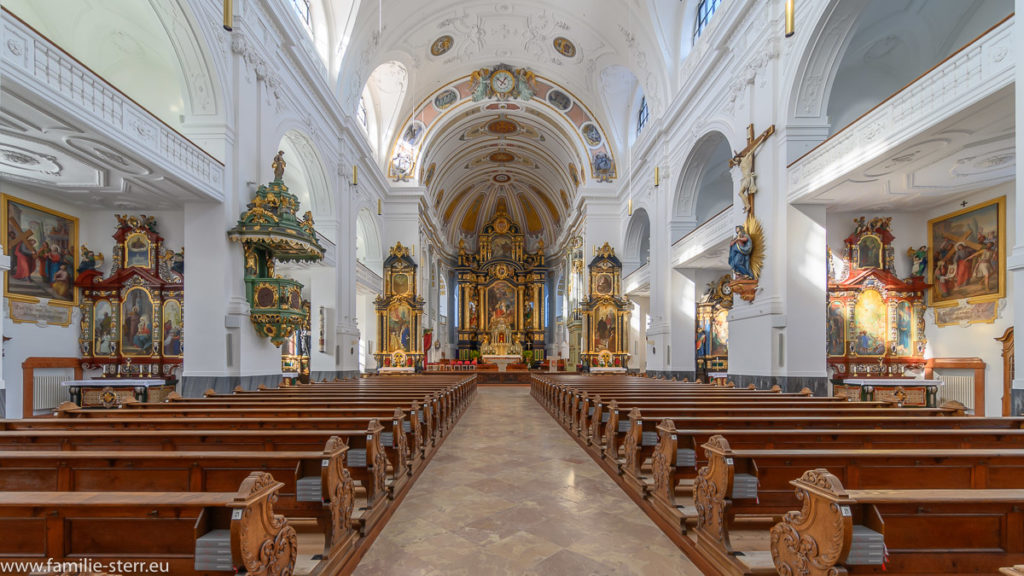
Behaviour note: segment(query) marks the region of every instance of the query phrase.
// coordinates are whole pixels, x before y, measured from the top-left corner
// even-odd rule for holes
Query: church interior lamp
[[[257,331],[262,335],[271,339],[275,346],[280,346],[297,330],[308,322],[308,310],[303,309],[302,284],[290,278],[283,278],[275,273],[275,262],[318,262],[324,257],[324,249],[317,240],[311,212],[307,211],[301,220],[297,217],[300,202],[297,197],[289,192],[283,180],[285,165],[282,151],[278,153],[273,162],[274,180],[266,185],[261,185],[236,224],[227,234],[231,240],[242,244],[244,252],[246,295],[250,305],[250,318]]]

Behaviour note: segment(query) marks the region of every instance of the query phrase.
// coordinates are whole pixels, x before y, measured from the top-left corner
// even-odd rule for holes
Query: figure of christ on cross
[[[774,133],[775,129],[774,125],[769,126],[763,133],[755,138],[754,133],[754,124],[749,124],[747,131],[747,145],[743,150],[734,153],[733,158],[729,162],[730,167],[740,166],[742,177],[739,193],[743,202],[744,213],[753,215],[754,209],[754,196],[757,192],[756,177],[754,170],[755,150],[770,136]]]

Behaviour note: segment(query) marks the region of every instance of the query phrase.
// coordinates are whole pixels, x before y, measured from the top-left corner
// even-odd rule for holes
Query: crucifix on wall
[[[769,137],[774,133],[775,129],[774,125],[769,126],[763,133],[755,138],[754,125],[750,124],[747,130],[747,145],[743,150],[734,153],[733,158],[729,162],[730,167],[740,166],[742,177],[739,193],[742,199],[745,213],[753,215],[754,211],[754,196],[757,192],[756,177],[754,170],[755,150]]]

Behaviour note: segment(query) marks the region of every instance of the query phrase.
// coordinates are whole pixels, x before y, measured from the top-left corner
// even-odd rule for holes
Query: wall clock
[[[515,87],[516,83],[514,75],[509,70],[496,70],[491,76],[490,81],[492,90],[498,94],[509,94]]]

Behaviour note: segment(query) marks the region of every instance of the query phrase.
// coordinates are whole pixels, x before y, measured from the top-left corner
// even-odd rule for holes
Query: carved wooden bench
[[[346,467],[365,492],[365,505],[358,516],[362,531],[372,528],[386,510],[388,497],[404,484],[409,469],[391,467],[390,477],[388,451],[381,442],[383,427],[374,420],[359,423],[359,428],[351,430],[275,430],[272,420],[265,421],[266,428],[251,430],[198,430],[185,419],[176,419],[177,428],[135,430],[128,428],[109,430],[97,429],[75,430],[30,430],[0,431],[0,447],[4,450],[104,450],[116,455],[121,452],[160,451],[171,454],[178,450],[232,452],[295,449],[319,450],[331,435],[341,438],[347,446]],[[262,452],[253,454],[254,459],[262,456]]]
[[[341,566],[354,549],[359,523],[353,520],[354,481],[344,464],[348,447],[340,437],[334,435],[317,451],[246,452],[242,451],[110,451],[106,450],[44,451],[0,451],[0,491],[117,492],[218,492],[239,484],[254,468],[272,474],[283,484],[274,497],[276,511],[290,519],[315,518],[323,533],[325,545],[323,557],[331,567]]]
[[[104,422],[116,422],[119,427],[149,427],[153,429],[172,429],[195,426],[193,419],[201,418],[203,427],[210,429],[217,423],[226,422],[228,426],[236,428],[277,428],[277,422],[283,418],[289,420],[289,424],[304,427],[300,421],[320,418],[329,418],[331,428],[346,428],[363,429],[371,420],[380,426],[377,415],[382,411],[365,410],[361,412],[345,409],[319,408],[313,405],[304,408],[278,409],[268,405],[251,408],[210,410],[194,409],[152,411],[129,408],[113,409],[82,409],[70,403],[65,403],[57,408],[58,417],[77,422],[93,420],[101,428]],[[387,425],[381,427],[381,439],[387,448],[386,457],[394,469],[394,482],[399,485],[411,474],[410,461],[414,456],[418,459],[423,450],[423,442],[419,423],[409,419],[400,408],[394,408],[390,418],[382,421]],[[416,448],[416,455],[411,452],[412,448]],[[362,415],[353,416],[354,412]]]
[[[266,472],[253,472],[232,492],[0,492],[0,555],[7,561],[34,561],[49,558],[59,561],[105,557],[128,561],[167,562],[173,575],[225,574],[292,574],[297,553],[297,535],[284,516],[274,513],[274,499],[282,485]]]
[[[700,469],[694,483],[694,504],[697,516],[697,549],[704,556],[723,569],[730,567],[743,570],[744,558],[738,556],[730,541],[730,532],[737,516],[777,516],[801,504],[790,488],[791,479],[799,476],[802,470],[819,467],[830,469],[855,489],[883,489],[907,487],[956,490],[993,489],[1014,489],[1024,487],[1021,473],[1024,469],[1024,449],[907,449],[867,450],[840,449],[796,450],[733,450],[723,436],[713,436],[704,446],[709,463]],[[660,496],[667,496],[667,487],[658,485],[653,490]],[[656,469],[664,467],[659,452],[655,464]]]
[[[932,575],[997,573],[1004,565],[1024,562],[1024,490],[939,490],[927,489],[847,490],[836,476],[823,469],[812,469],[791,482],[802,505],[801,510],[788,513],[769,533],[772,560],[779,573],[818,576],[849,573],[924,574]],[[885,539],[880,555],[876,542]]]
[[[609,418],[596,432],[603,442],[593,441],[595,453],[599,448],[602,457],[611,465],[627,465],[622,471],[638,475],[638,468],[653,452],[658,440],[657,426],[664,419],[685,420],[687,427],[705,429],[772,429],[885,428],[910,428],[915,427],[938,428],[1022,428],[1024,419],[989,419],[949,416],[929,416],[929,414],[955,414],[950,410],[936,412],[931,409],[891,408],[869,411],[865,413],[830,410],[796,410],[790,414],[771,412],[770,408],[762,409],[754,408],[746,409],[748,415],[717,415],[684,410],[649,408],[642,412],[636,406],[630,410],[627,421],[622,420],[623,412],[614,400],[608,408]]]

